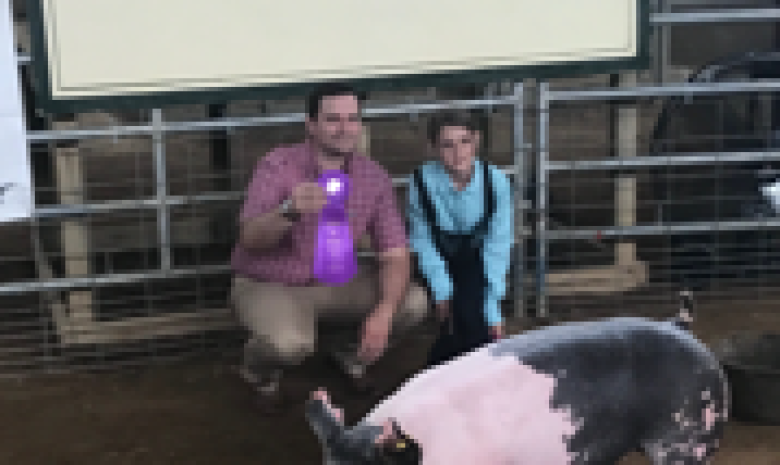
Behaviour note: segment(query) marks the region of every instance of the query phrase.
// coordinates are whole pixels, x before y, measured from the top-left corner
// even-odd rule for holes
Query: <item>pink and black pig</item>
[[[654,465],[688,465],[709,463],[719,446],[727,416],[728,385],[717,359],[688,329],[693,312],[691,295],[683,292],[681,313],[671,322],[629,317],[551,326],[495,342],[439,366],[423,371],[403,384],[352,428],[344,424],[342,411],[333,405],[324,390],[314,392],[306,407],[307,418],[323,447],[324,465],[555,465],[614,464],[632,451],[643,451]]]

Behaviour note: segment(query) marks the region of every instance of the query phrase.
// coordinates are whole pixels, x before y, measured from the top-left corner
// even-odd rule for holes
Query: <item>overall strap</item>
[[[445,246],[445,241],[442,231],[438,222],[434,207],[427,189],[426,189],[422,174],[422,167],[419,167],[413,171],[413,185],[408,188],[416,188],[418,193],[418,199],[422,209],[425,223],[430,232],[433,244],[441,256],[445,261],[446,266],[449,270],[451,255],[446,251],[450,251]],[[416,280],[421,282],[430,302],[434,301],[431,284],[423,272],[420,266],[419,258],[416,259],[413,272]]]
[[[444,250],[442,239],[442,231],[438,222],[436,212],[427,189],[423,180],[422,173],[422,167],[415,169],[413,174],[414,184],[418,192],[418,198],[427,224],[431,231],[432,238],[435,246],[440,252]]]
[[[480,220],[474,228],[474,235],[476,240],[481,241],[483,237],[487,234],[489,225],[491,220],[495,214],[497,209],[496,202],[496,196],[492,178],[488,164],[485,162],[482,163],[483,185],[483,195],[484,201],[483,214]]]
[[[437,221],[437,217],[430,197],[423,181],[421,167],[414,170],[413,176],[415,187],[418,193],[418,197],[426,222],[434,229],[438,229],[439,226]]]

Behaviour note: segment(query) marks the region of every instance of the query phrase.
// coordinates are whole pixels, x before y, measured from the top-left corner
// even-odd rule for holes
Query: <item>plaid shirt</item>
[[[368,232],[374,250],[378,253],[408,245],[405,221],[399,212],[391,178],[383,167],[362,154],[352,154],[347,163],[350,180],[350,190],[347,203],[351,233],[355,242]],[[237,244],[233,252],[232,267],[236,273],[262,282],[276,282],[289,285],[306,285],[315,284],[312,271],[317,233],[318,214],[303,216],[291,229],[274,251],[252,252]],[[295,186],[302,182],[317,182],[319,170],[314,149],[308,142],[279,147],[259,160],[249,186],[240,216],[242,222],[260,216],[277,208],[290,196]]]

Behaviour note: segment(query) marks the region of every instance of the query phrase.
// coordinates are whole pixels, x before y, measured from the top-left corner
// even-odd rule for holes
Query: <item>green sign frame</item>
[[[38,107],[52,114],[100,110],[154,108],[170,105],[222,103],[235,100],[292,97],[302,95],[321,82],[346,82],[363,91],[462,85],[537,78],[541,79],[648,69],[650,65],[650,0],[599,0],[598,5],[580,0],[512,0],[470,0],[458,0],[446,4],[396,0],[392,4],[349,0],[332,0],[326,4],[315,0],[222,0],[218,2],[194,2],[190,0],[134,0],[130,2],[110,2],[103,0],[27,0]],[[380,21],[354,20],[374,16]]]

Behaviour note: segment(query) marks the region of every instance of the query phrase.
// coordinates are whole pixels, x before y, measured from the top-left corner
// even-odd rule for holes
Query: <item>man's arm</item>
[[[502,325],[503,319],[500,309],[500,302],[504,298],[507,286],[506,279],[511,262],[511,252],[514,240],[513,234],[514,224],[513,218],[514,208],[510,183],[508,178],[504,173],[491,168],[490,172],[493,177],[493,186],[496,192],[496,213],[492,221],[483,249],[485,270],[488,281],[488,285],[485,306],[485,312],[487,323],[491,326]]]
[[[248,219],[242,222],[240,228],[240,242],[243,247],[248,250],[260,252],[275,249],[281,241],[284,236],[288,233],[294,223],[283,215],[281,206],[267,213],[255,218]]]
[[[410,257],[405,223],[398,207],[392,181],[389,175],[381,176],[382,192],[377,198],[377,204],[373,210],[372,217],[368,225],[368,232],[374,249],[378,254],[380,269],[381,292],[379,308],[394,312],[405,298],[409,286],[410,276]]]
[[[280,207],[284,200],[284,190],[282,173],[280,168],[283,154],[279,151],[273,151],[262,158],[257,164],[251,181],[247,189],[245,201],[241,209],[239,239],[241,246],[248,250],[255,251],[262,251],[275,248],[289,230],[293,223],[282,216]]]
[[[397,247],[384,252],[379,255],[380,265],[381,296],[378,308],[394,313],[399,307],[403,301],[407,293],[410,280],[410,257],[408,247]]]
[[[410,176],[408,185],[407,196],[408,200],[407,213],[410,224],[410,243],[412,250],[416,253],[420,270],[430,285],[434,301],[438,303],[450,300],[453,291],[453,287],[446,263],[442,258],[434,244],[431,232],[430,226],[427,222],[420,205],[419,194],[413,180],[413,176]]]

